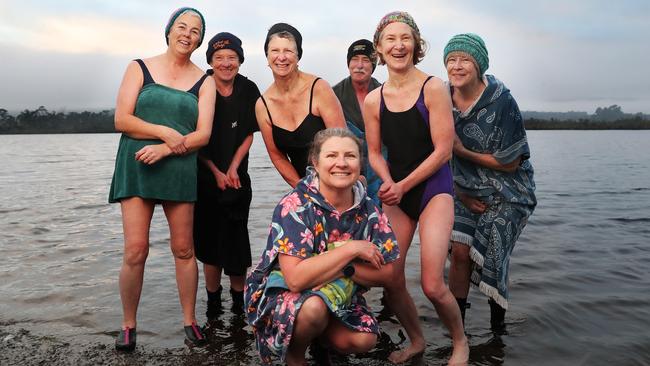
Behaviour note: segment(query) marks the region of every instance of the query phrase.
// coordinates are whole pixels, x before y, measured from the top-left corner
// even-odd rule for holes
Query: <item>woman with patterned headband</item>
[[[451,101],[442,81],[424,73],[415,66],[424,58],[425,46],[415,20],[406,12],[392,12],[382,18],[374,35],[374,42],[381,64],[386,64],[388,71],[388,80],[366,97],[363,111],[371,166],[384,182],[378,192],[385,211],[394,229],[402,255],[398,260],[394,281],[405,283],[405,258],[418,225],[421,248],[421,278],[423,291],[435,307],[440,319],[450,332],[454,348],[448,364],[465,364],[469,356],[469,347],[463,329],[460,311],[453,296],[444,282],[444,268],[453,222],[453,188],[451,171],[448,162],[451,156],[453,141],[453,123]],[[419,323],[416,307],[408,292],[394,293],[387,291],[387,302],[409,335],[411,343],[406,349],[394,352],[389,359],[394,362],[403,362],[424,351],[425,343]],[[387,160],[381,155],[381,143],[387,147]]]
[[[454,143],[453,172],[457,195],[455,202],[455,221],[452,236],[452,259],[449,277],[451,290],[456,298],[464,318],[470,279],[488,297],[491,311],[491,328],[499,334],[505,330],[505,312],[508,306],[508,278],[510,257],[517,239],[536,205],[535,188],[532,166],[529,161],[530,153],[522,117],[516,102],[504,84],[493,76],[484,74],[489,65],[488,52],[481,37],[475,34],[467,33],[453,36],[444,49],[444,60],[447,70],[454,109],[456,137]]]
[[[302,37],[297,29],[287,23],[278,23],[269,28],[264,46],[268,64],[273,74],[274,81],[263,94],[256,104],[256,116],[270,159],[285,181],[294,188],[300,179],[306,175],[306,169],[309,164],[307,154],[315,133],[325,128],[346,127],[343,112],[336,96],[327,82],[318,77],[299,70],[298,63],[302,55]]]
[[[196,9],[184,7],[173,12],[165,29],[165,37],[168,47],[165,53],[143,60],[137,59],[128,66],[119,89],[115,114],[115,128],[122,133],[119,145],[108,202],[120,202],[124,229],[124,252],[119,281],[123,312],[122,327],[116,341],[115,348],[121,351],[134,351],[136,344],[136,314],[142,288],[145,263],[149,249],[149,229],[155,205],[161,203],[168,222],[171,240],[170,244],[175,263],[177,285],[182,309],[186,342],[191,345],[201,345],[205,343],[203,332],[196,324],[195,307],[198,277],[198,268],[194,254],[192,233],[193,205],[197,195],[197,150],[209,142],[215,102],[215,82],[190,60],[191,53],[201,45],[205,32],[205,20]]]

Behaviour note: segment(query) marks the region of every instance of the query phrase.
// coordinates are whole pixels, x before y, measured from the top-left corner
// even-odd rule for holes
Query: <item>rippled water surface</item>
[[[511,309],[506,316],[508,334],[495,338],[489,330],[489,311],[485,297],[472,290],[466,324],[471,346],[471,365],[650,365],[650,220],[650,131],[529,131],[539,204],[516,246],[511,265]],[[91,135],[52,135],[0,136],[0,233],[0,322],[19,326],[35,333],[71,341],[91,340],[111,346],[122,315],[117,282],[122,250],[122,231],[119,205],[108,205],[107,197],[119,136],[115,134]],[[182,318],[175,285],[173,263],[168,245],[168,233],[162,210],[158,207],[152,224],[151,244],[138,320],[138,344],[148,349],[183,348]],[[254,190],[250,226],[255,263],[264,245],[271,212],[278,199],[288,188],[270,164],[259,135],[251,151],[250,171]],[[424,325],[428,347],[421,364],[443,364],[450,351],[450,341],[433,308],[419,289],[418,245],[409,252],[407,279]],[[227,364],[258,365],[250,332],[241,319],[225,313],[215,328],[214,343],[207,349]],[[380,324],[386,334],[377,349],[364,357],[339,360],[339,364],[382,364],[388,350],[404,338],[395,323],[387,319]],[[205,293],[199,290],[197,312],[200,320],[205,310]],[[379,310],[380,291],[369,292],[370,304]]]

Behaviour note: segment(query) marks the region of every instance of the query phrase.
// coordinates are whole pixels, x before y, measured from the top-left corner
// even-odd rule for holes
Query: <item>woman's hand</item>
[[[463,157],[463,154],[466,148],[464,146],[457,134],[454,134],[453,149],[453,153],[459,156],[459,157]]]
[[[380,187],[378,192],[378,196],[382,202],[388,205],[392,206],[396,205],[400,203],[404,193],[402,186],[398,183],[391,181],[384,181]]]
[[[238,189],[242,187],[237,171],[237,170],[238,169],[231,165],[227,171],[226,174],[229,184],[228,182],[229,187],[231,187],[235,189]]]
[[[169,127],[165,127],[161,136],[161,140],[165,142],[173,154],[180,155],[187,153],[187,148],[185,144],[186,137],[181,134],[177,131]]]
[[[375,268],[380,269],[385,262],[384,258],[377,246],[370,242],[365,240],[357,240],[349,242],[348,245],[355,245],[356,257],[367,262]]]
[[[473,213],[477,214],[481,214],[485,212],[487,208],[487,204],[479,199],[475,198],[463,193],[458,193],[458,196],[462,203]]]
[[[217,169],[213,169],[213,174],[217,183],[218,188],[223,191],[230,186],[231,186],[230,181],[227,175]]]
[[[167,144],[159,144],[155,145],[148,145],[136,152],[135,157],[136,160],[148,165],[151,165],[170,155],[171,151]]]

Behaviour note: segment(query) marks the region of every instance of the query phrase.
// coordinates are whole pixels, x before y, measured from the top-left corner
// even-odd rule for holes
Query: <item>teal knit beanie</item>
[[[197,10],[193,8],[189,7],[181,7],[173,12],[170,17],[165,28],[165,38],[168,46],[169,45],[169,41],[168,37],[172,26],[177,18],[183,14],[187,12],[191,12],[196,14],[200,17],[201,21],[201,33],[197,48],[201,45],[204,38],[205,32],[205,20],[202,14]]]
[[[489,59],[487,50],[484,42],[481,37],[473,33],[467,33],[463,34],[459,34],[452,37],[444,48],[444,55],[443,60],[446,65],[448,56],[451,52],[458,51],[469,54],[474,60],[479,70],[479,76],[481,76],[485,73],[489,66]]]

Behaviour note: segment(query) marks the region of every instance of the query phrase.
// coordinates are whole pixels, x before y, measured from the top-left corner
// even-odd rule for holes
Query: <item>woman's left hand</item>
[[[357,258],[358,258],[367,262],[374,267],[378,269],[382,266],[385,262],[384,258],[379,249],[376,245],[368,241],[364,240],[357,240],[350,242],[357,246],[356,247]]]
[[[381,185],[379,190],[378,195],[382,202],[386,204],[391,206],[399,204],[404,193],[402,186],[398,183],[393,182],[389,181],[390,182],[385,182]]]
[[[241,184],[237,171],[237,169],[231,166],[227,171],[226,174],[230,182],[230,187],[236,189],[242,188]]]
[[[148,145],[136,152],[135,157],[136,160],[148,165],[151,165],[170,155],[171,151],[169,147],[165,144],[159,144],[157,145]]]

